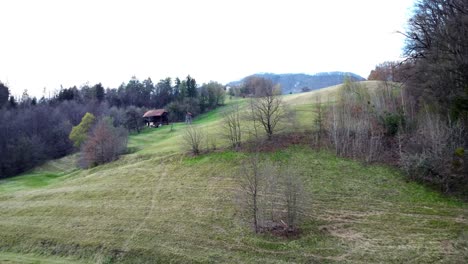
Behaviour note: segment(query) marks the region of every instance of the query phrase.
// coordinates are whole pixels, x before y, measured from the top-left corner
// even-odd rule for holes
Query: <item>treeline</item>
[[[182,120],[186,112],[191,112],[194,116],[224,104],[224,86],[216,82],[212,82],[198,86],[194,78],[188,76],[185,80],[166,78],[155,84],[149,78],[143,81],[133,77],[128,83],[124,83],[117,88],[111,88],[105,89],[100,83],[92,86],[86,85],[79,88],[75,86],[61,89],[50,98],[43,97],[39,99],[29,96],[26,90],[19,99],[11,95],[8,87],[0,81],[0,178],[16,175],[32,168],[48,160],[62,157],[78,150],[69,138],[70,133],[73,127],[79,124],[86,113],[92,113],[96,118],[95,126],[100,125],[100,130],[90,129],[89,133],[100,134],[110,128],[106,126],[110,121],[115,128],[122,127],[129,131],[139,132],[144,124],[142,116],[147,109],[165,107],[170,113],[171,122]],[[88,154],[91,148],[87,145]],[[104,119],[108,121],[99,122]]]
[[[405,50],[406,60],[402,62],[385,62],[377,66],[370,74],[368,79],[385,81],[385,85],[376,91],[367,91],[358,85],[352,84],[347,85],[340,95],[338,101],[329,114],[330,133],[338,154],[364,157],[367,160],[395,160],[406,172],[409,178],[436,186],[444,192],[460,192],[468,196],[468,76],[468,2],[463,0],[423,0],[416,3],[414,16],[409,20],[408,32],[404,33],[407,39]],[[392,82],[402,83],[401,87]]]
[[[93,86],[86,85],[80,88],[72,87],[60,90],[56,96],[52,99],[52,102],[68,101],[72,100],[83,103],[91,101],[107,102],[110,107],[125,108],[132,106],[143,108],[167,108],[172,115],[173,121],[182,120],[186,112],[188,111],[195,115],[214,108],[224,103],[225,95],[225,89],[222,84],[215,82],[211,82],[198,86],[196,80],[188,75],[184,81],[176,77],[174,81],[170,78],[161,79],[158,83],[154,84],[150,78],[141,81],[134,77],[127,83],[123,83],[117,88],[108,88],[104,90],[101,84],[97,84]]]
[[[407,39],[405,49],[406,60],[402,62],[385,62],[379,65],[371,72],[369,79],[399,82],[403,82],[409,94],[414,97],[419,108],[423,108],[426,104],[434,111],[455,120],[467,118],[468,104],[468,2],[463,0],[423,0],[416,3],[414,16],[409,20],[408,32],[403,33]]]

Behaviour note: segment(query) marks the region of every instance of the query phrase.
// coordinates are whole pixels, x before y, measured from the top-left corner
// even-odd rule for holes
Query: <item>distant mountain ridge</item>
[[[262,77],[271,80],[273,83],[281,85],[282,92],[283,94],[294,93],[298,93],[304,91],[310,90],[314,90],[331,86],[336,85],[343,83],[346,77],[350,77],[353,81],[362,81],[367,80],[364,78],[356,74],[349,72],[340,72],[324,72],[311,75],[302,73],[296,74],[290,74],[292,73],[285,74],[259,73],[244,77],[242,80],[236,81],[231,82],[226,85],[230,86],[234,86],[242,84],[243,80],[249,77],[254,76]]]

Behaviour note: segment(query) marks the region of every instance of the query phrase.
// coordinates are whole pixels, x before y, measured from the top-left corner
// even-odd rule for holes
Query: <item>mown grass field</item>
[[[251,263],[465,263],[468,259],[468,208],[465,203],[446,197],[415,183],[409,182],[395,169],[378,165],[367,166],[355,161],[339,158],[328,152],[312,150],[307,146],[295,146],[262,155],[262,159],[292,161],[302,164],[300,170],[310,179],[305,187],[313,196],[300,237],[292,240],[264,235],[255,235],[242,217],[235,198],[238,193],[238,167],[251,154],[228,151],[218,151],[196,157],[184,156],[180,142],[184,124],[176,124],[172,133],[169,126],[158,129],[151,129],[130,137],[129,146],[133,151],[115,162],[87,170],[76,169],[73,156],[50,162],[25,175],[0,182],[0,263]],[[306,128],[311,122],[316,93],[284,96],[286,101],[303,114],[298,114],[301,124]],[[198,118],[195,122],[214,138],[219,134],[221,108]],[[219,137],[218,147],[226,143]]]

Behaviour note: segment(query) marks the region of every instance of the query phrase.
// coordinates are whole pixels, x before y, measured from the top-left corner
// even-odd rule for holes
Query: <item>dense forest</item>
[[[407,173],[410,178],[436,186],[445,192],[464,192],[465,197],[468,197],[468,157],[467,152],[468,140],[468,2],[463,0],[424,0],[416,3],[414,16],[409,20],[408,31],[402,34],[406,35],[405,55],[407,59],[400,62],[383,62],[370,73],[368,80],[380,80],[388,84],[396,82],[401,84],[401,92],[395,96],[395,89],[381,95],[377,103],[384,114],[382,120],[390,129],[386,135],[393,135],[387,145],[391,149],[399,156],[399,164]],[[359,107],[366,109],[367,102],[362,102]],[[357,100],[356,96],[348,94],[347,97]],[[368,114],[372,115],[375,109],[369,109]],[[370,129],[368,135],[375,135],[374,131]]]
[[[110,117],[114,128],[123,127],[130,131],[139,131],[143,123],[142,115],[146,109],[155,108],[166,108],[171,113],[170,118],[172,122],[181,120],[189,110],[194,116],[223,104],[225,92],[223,85],[213,82],[198,86],[194,78],[187,76],[185,80],[166,78],[154,84],[150,78],[141,81],[134,77],[117,88],[111,88],[105,89],[100,83],[90,86],[63,88],[50,98],[43,97],[39,99],[32,97],[25,91],[20,98],[16,98],[11,94],[6,84],[0,82],[0,178],[19,174],[47,160],[61,157],[76,151],[78,147],[73,144],[69,137],[72,128],[79,125],[86,113],[92,114],[97,119],[92,124],[102,132],[108,131],[104,122],[98,122],[106,117]]]

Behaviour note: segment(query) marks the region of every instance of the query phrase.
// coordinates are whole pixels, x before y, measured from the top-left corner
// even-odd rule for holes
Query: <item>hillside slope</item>
[[[15,263],[202,263],[210,262],[239,263],[315,263],[422,263],[437,262],[462,263],[467,257],[468,222],[466,218],[468,208],[466,204],[442,196],[417,184],[408,182],[396,169],[380,166],[366,166],[358,162],[339,158],[327,152],[317,152],[306,146],[294,146],[271,153],[264,153],[262,158],[277,161],[293,160],[304,165],[300,168],[311,180],[304,188],[313,196],[301,237],[291,240],[263,235],[255,235],[241,217],[235,197],[238,192],[237,172],[242,161],[252,154],[227,151],[220,151],[195,157],[184,156],[180,141],[184,126],[178,123],[172,133],[169,126],[158,129],[151,129],[130,137],[130,146],[134,153],[126,155],[115,162],[87,170],[74,170],[70,157],[45,165],[29,174],[0,182],[0,262]],[[285,101],[304,112],[300,120],[305,127],[309,125],[316,96],[320,93],[323,98],[333,93],[336,87],[324,91],[285,96]],[[204,128],[211,137],[219,135],[220,109],[199,117],[195,123]],[[33,179],[42,184],[30,184]],[[220,137],[218,146],[224,144]]]

